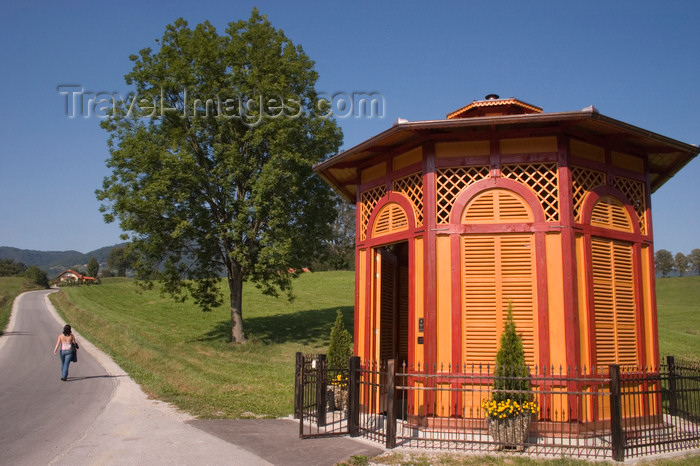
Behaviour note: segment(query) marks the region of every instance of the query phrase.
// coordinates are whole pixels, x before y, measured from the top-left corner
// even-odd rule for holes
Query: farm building
[[[59,274],[55,281],[59,286],[61,283],[66,284],[88,284],[99,283],[99,280],[93,277],[86,276],[79,273],[71,269],[69,269]]]
[[[341,196],[357,206],[354,353],[365,361],[396,359],[430,367],[461,367],[493,363],[508,306],[512,303],[517,328],[523,339],[528,364],[543,367],[595,367],[613,364],[655,367],[659,362],[656,314],[652,217],[649,196],[699,153],[698,148],[600,114],[594,107],[572,112],[543,113],[541,108],[516,99],[492,95],[452,112],[443,120],[409,122],[401,119],[385,131],[319,164],[315,169]]]

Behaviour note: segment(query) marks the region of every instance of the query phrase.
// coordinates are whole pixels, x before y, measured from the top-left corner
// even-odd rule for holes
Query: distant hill
[[[65,251],[42,251],[21,249],[10,247],[0,246],[0,259],[11,259],[17,262],[21,262],[28,266],[37,266],[48,273],[46,274],[51,278],[56,276],[68,268],[80,268],[85,269],[87,263],[91,257],[95,257],[100,264],[101,268],[105,267],[110,251],[115,248],[124,246],[127,243],[122,243],[101,248],[85,253],[73,250]]]

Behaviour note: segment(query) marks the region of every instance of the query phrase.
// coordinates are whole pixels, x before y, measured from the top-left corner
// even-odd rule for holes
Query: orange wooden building
[[[429,367],[493,364],[508,305],[512,301],[518,331],[522,335],[528,364],[544,367],[589,367],[611,364],[657,366],[659,362],[650,195],[699,153],[700,149],[602,115],[593,107],[574,112],[542,113],[542,109],[514,98],[502,99],[492,95],[450,113],[444,120],[410,122],[399,119],[391,128],[319,164],[315,170],[343,197],[357,205],[355,327],[355,354],[367,362],[395,358]]]

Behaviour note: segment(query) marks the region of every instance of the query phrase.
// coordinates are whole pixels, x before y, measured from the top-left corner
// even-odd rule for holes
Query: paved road
[[[197,420],[165,403],[148,398],[134,381],[105,354],[80,336],[79,329],[73,329],[81,345],[77,363],[71,365],[68,381],[60,381],[60,360],[52,353],[56,338],[64,325],[46,297],[49,291],[23,293],[16,301],[8,330],[0,339],[0,465],[38,465],[199,465],[332,465],[355,454],[376,455],[383,451],[378,445],[346,438],[298,439],[298,423],[287,419],[251,420]]]
[[[53,355],[53,348],[62,327],[47,311],[44,299],[48,291],[21,294],[17,305],[13,328],[3,336],[0,352],[0,456],[2,464],[47,464],[60,453],[63,447],[74,442],[82,436],[87,426],[92,424],[108,403],[115,388],[115,381],[95,359],[84,351],[79,351],[79,362],[71,365],[68,381],[61,381],[60,362],[58,356]]]

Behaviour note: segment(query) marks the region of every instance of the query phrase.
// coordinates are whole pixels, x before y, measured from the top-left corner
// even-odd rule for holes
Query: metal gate
[[[295,416],[300,422],[300,437],[305,438],[326,436],[345,435],[349,433],[348,428],[348,368],[328,368],[326,355],[305,355],[297,352],[296,359],[295,390]]]

